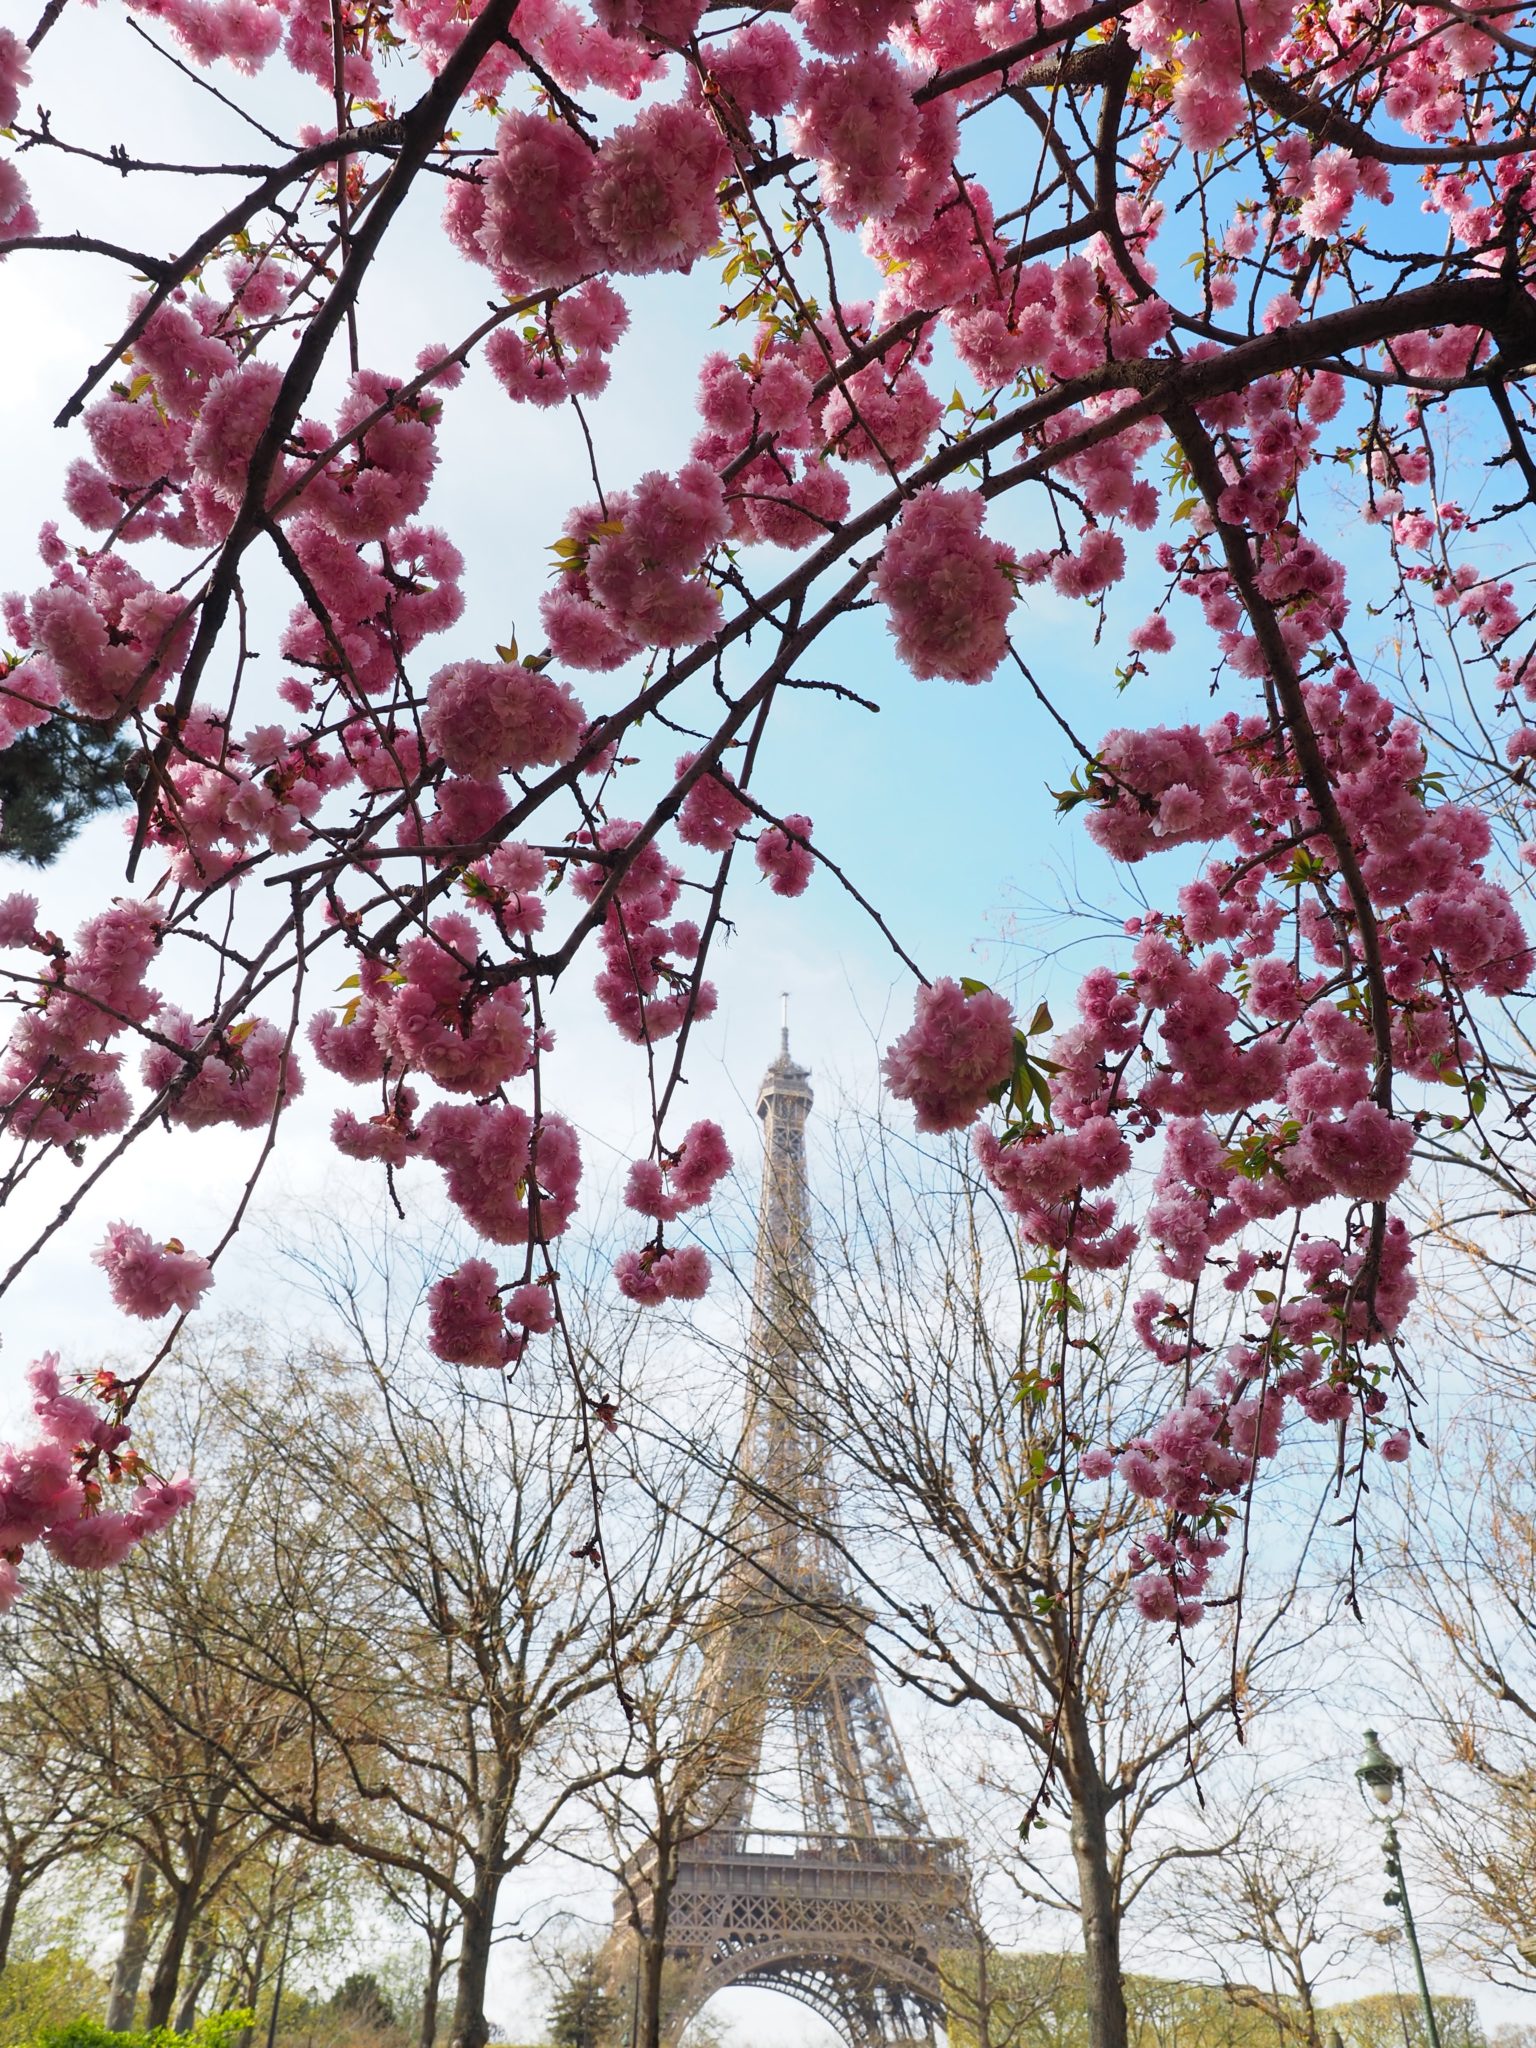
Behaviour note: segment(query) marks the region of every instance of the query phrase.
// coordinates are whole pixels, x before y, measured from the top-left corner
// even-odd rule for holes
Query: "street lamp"
[[[1440,2037],[1403,1872],[1395,1820],[1403,1811],[1405,1792],[1403,1769],[1384,1752],[1374,1730],[1365,1730],[1363,1758],[1354,1776],[1373,1819],[1382,1824],[1385,1869],[1393,1887],[1384,1896],[1384,1903],[1400,1908],[1418,1983],[1430,2048],[1441,2048]]]

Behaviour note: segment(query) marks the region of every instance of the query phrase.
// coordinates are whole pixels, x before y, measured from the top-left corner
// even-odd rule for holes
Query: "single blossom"
[[[918,992],[914,1024],[889,1048],[881,1067],[892,1093],[914,1105],[918,1130],[942,1133],[968,1124],[1013,1070],[1015,1018],[1007,1001],[989,989],[967,992],[953,979],[942,978]]]
[[[114,1302],[130,1316],[153,1319],[174,1310],[184,1315],[196,1307],[212,1281],[212,1269],[206,1257],[188,1251],[175,1237],[160,1245],[140,1228],[119,1222],[112,1225],[92,1258],[106,1273]]]

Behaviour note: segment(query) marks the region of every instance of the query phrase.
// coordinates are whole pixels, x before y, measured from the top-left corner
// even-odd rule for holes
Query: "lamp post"
[[[1382,1824],[1385,1869],[1393,1887],[1384,1896],[1384,1903],[1400,1907],[1418,1984],[1430,2048],[1441,2048],[1439,2032],[1402,1868],[1400,1847],[1395,1824],[1404,1806],[1404,1772],[1383,1750],[1374,1730],[1365,1730],[1363,1758],[1354,1776],[1373,1819]]]

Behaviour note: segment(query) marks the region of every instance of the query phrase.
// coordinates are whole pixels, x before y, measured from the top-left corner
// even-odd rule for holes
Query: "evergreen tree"
[[[333,2010],[345,2013],[367,2026],[380,2029],[393,2027],[397,2022],[393,2005],[372,1971],[357,1971],[348,1976],[333,1994],[329,2002]]]
[[[100,811],[124,806],[131,796],[124,775],[135,749],[110,729],[58,717],[23,735],[0,754],[0,852],[40,868],[53,863],[83,822]]]
[[[568,1985],[556,1996],[551,2009],[549,2032],[554,2048],[602,2048],[613,2039],[618,2017],[618,2004],[601,1980],[594,1957],[584,1959],[573,1967]]]

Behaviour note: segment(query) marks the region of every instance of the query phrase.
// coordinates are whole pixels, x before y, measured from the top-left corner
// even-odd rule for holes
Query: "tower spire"
[[[808,1070],[789,1053],[787,1021],[781,1025],[781,1052],[765,1072],[756,1101],[764,1135],[763,1173],[758,1222],[745,1451],[748,1485],[759,1501],[758,1516],[775,1571],[798,1581],[828,1569],[816,1532],[825,1529],[831,1504],[824,1496],[826,1452],[815,1366],[815,1283],[811,1241],[805,1128],[814,1099]]]
[[[801,1342],[809,1336],[808,1319],[815,1293],[811,1258],[805,1129],[814,1098],[808,1069],[796,1063],[789,1050],[786,994],[780,1056],[768,1067],[758,1090],[757,1113],[764,1127],[764,1163],[757,1243],[754,1341],[777,1353],[791,1336]]]

